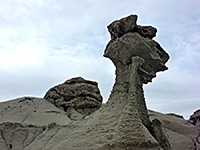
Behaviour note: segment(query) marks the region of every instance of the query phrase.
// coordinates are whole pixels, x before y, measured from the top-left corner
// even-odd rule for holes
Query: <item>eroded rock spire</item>
[[[169,56],[157,42],[151,39],[156,35],[157,29],[151,26],[140,26],[136,24],[137,19],[137,15],[132,15],[113,22],[107,27],[111,35],[111,40],[107,45],[104,54],[104,56],[112,60],[116,68],[116,80],[110,97],[107,104],[108,105],[111,103],[122,109],[116,128],[115,133],[115,140],[113,148],[119,147],[123,148],[138,149],[148,148],[170,150],[170,145],[162,129],[161,123],[157,120],[150,121],[149,118],[145,102],[142,85],[152,81],[152,78],[156,77],[156,73],[159,71],[163,71],[167,70],[165,63],[169,60]]]

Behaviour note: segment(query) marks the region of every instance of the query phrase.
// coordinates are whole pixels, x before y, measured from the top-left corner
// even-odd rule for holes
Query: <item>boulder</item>
[[[71,119],[75,119],[79,118],[79,119],[92,113],[97,110],[101,106],[102,102],[102,97],[99,90],[97,82],[86,80],[80,77],[76,77],[68,80],[63,83],[56,86],[48,90],[44,97],[44,99],[45,99],[53,104],[58,107],[63,109],[64,111],[68,112]]]
[[[125,34],[129,32],[136,32],[140,34],[141,36],[146,38],[146,37],[151,39],[156,36],[157,30],[157,29],[151,26],[143,26],[137,25],[136,20],[137,22],[137,15],[130,15],[130,16],[122,18],[122,19],[114,21],[107,27],[111,35],[111,39],[114,40],[117,38],[119,38]]]

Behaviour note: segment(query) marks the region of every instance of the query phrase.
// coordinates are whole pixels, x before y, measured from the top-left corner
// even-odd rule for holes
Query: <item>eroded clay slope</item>
[[[2,103],[0,103],[1,112],[0,125],[0,146],[1,150],[57,150],[55,149],[64,150],[73,150],[77,149],[86,150],[92,150],[97,149],[101,144],[107,140],[112,139],[113,131],[106,125],[108,121],[110,125],[112,122],[104,118],[104,125],[99,125],[93,126],[88,123],[84,122],[84,119],[77,121],[70,120],[67,115],[63,110],[59,109],[47,101],[43,99],[33,98],[21,98]],[[194,150],[198,150],[200,145],[198,142],[200,139],[199,137],[200,133],[198,126],[194,126],[191,122],[187,121],[182,118],[171,115],[167,115],[163,114],[153,111],[149,111],[150,120],[157,118],[162,123],[167,137],[172,147],[172,150]],[[30,113],[35,113],[34,111],[42,112],[43,115],[34,115],[31,117]],[[38,118],[31,121],[29,117],[33,118],[33,116]],[[88,146],[84,145],[86,142]],[[97,144],[93,144],[94,141]]]

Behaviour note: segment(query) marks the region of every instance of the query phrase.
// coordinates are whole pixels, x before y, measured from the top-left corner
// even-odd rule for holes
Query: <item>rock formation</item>
[[[172,115],[167,114],[163,114],[150,110],[148,112],[150,119],[151,120],[158,119],[162,124],[162,126],[166,133],[166,135],[169,141],[172,148],[172,150],[199,150],[200,148],[200,128],[196,126],[189,122],[191,121],[186,120],[179,115],[174,114]]]
[[[193,113],[190,117],[189,121],[196,127],[196,134],[194,135],[197,135],[192,137],[194,143],[194,147],[198,150],[200,149],[200,109],[199,109]]]
[[[170,149],[170,145],[162,129],[161,124],[158,119],[150,122],[148,115],[143,93],[142,84],[145,83],[151,82],[152,78],[156,76],[156,72],[166,70],[167,68],[165,64],[169,58],[169,55],[163,50],[159,44],[152,39],[156,34],[157,30],[153,27],[149,26],[148,27],[138,26],[136,23],[137,19],[137,15],[132,15],[113,22],[107,27],[111,35],[111,40],[106,47],[104,54],[104,56],[112,60],[116,68],[116,80],[110,97],[107,106],[110,103],[120,106],[122,110],[116,129],[116,142],[117,147],[121,146],[123,150],[128,147],[131,149],[141,149],[145,147],[145,146],[150,147],[153,149]]]
[[[75,120],[78,119],[82,118],[85,116],[89,115],[98,109],[99,109],[102,103],[102,97],[99,90],[97,82],[86,80],[80,77],[76,77],[78,78],[73,78],[64,82],[63,84],[58,85],[54,87],[49,90],[48,91],[44,97],[47,100],[56,106],[63,109],[64,111],[68,112],[70,118]],[[75,113],[71,114],[72,110]]]
[[[109,58],[112,60],[116,67],[117,67],[117,63],[121,63],[124,65],[128,65],[132,63],[132,57],[137,56],[138,56],[144,60],[144,61],[139,68],[140,78],[141,76],[142,83],[146,83],[151,82],[152,78],[156,77],[156,72],[160,71],[164,71],[168,69],[165,65],[169,58],[169,56],[157,42],[151,39],[156,35],[157,30],[153,27],[149,26],[139,26],[136,24],[137,16],[135,15],[131,15],[129,16],[121,19],[117,21],[112,22],[108,27],[108,29],[111,35],[111,39],[112,39],[108,44],[105,51],[104,56]]]
[[[158,71],[163,71],[168,68],[164,65],[170,57],[157,42],[153,40],[157,31],[154,27],[148,26],[141,26],[136,24],[137,19],[137,15],[132,15],[113,22],[107,27],[111,35],[111,39],[105,49],[104,56],[110,59],[114,64],[116,68],[116,79],[110,96],[106,104],[101,105],[102,99],[96,82],[86,80],[80,77],[70,79],[61,84],[50,89],[43,98],[25,97],[6,102],[0,103],[0,150],[84,150],[176,150],[187,150],[192,149],[197,150],[200,146],[199,142],[200,130],[198,125],[199,115],[198,110],[191,118],[192,122],[184,120],[181,116],[174,114],[165,115],[152,111],[147,112],[143,91],[143,85],[152,81]]]
[[[190,121],[191,121],[193,125],[200,127],[200,109],[196,111],[195,111],[193,115],[190,116]]]
[[[138,18],[137,15],[130,15],[130,16],[123,18],[119,20],[113,21],[108,27],[108,29],[111,35],[111,39],[114,40],[117,38],[119,38],[125,34],[129,32],[135,32],[139,33],[142,37],[146,37],[151,39],[156,36],[157,29],[151,26],[141,26],[136,24],[137,18]]]

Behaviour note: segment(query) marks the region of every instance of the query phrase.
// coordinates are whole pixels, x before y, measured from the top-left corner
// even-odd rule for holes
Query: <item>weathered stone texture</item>
[[[115,37],[109,42],[104,53],[104,56],[110,58],[113,62],[115,65],[118,61],[126,65],[130,64],[133,56],[138,56],[144,59],[144,62],[139,70],[141,75],[142,82],[146,84],[147,83],[152,81],[152,78],[156,77],[156,73],[160,71],[164,71],[168,69],[165,65],[169,58],[169,56],[164,50],[156,41],[152,40],[152,39],[156,34],[157,30],[153,27],[149,26],[140,26],[136,24],[137,16],[135,15],[131,15],[127,17],[117,21],[115,21],[108,26],[109,31],[111,35],[111,37]]]
[[[165,64],[169,58],[169,56],[161,47],[157,42],[151,39],[156,35],[157,30],[153,27],[149,26],[138,26],[136,23],[137,19],[137,15],[132,15],[113,22],[107,27],[111,35],[111,40],[106,47],[104,54],[104,56],[112,60],[116,68],[116,80],[110,97],[107,105],[109,105],[109,101],[116,105],[121,105],[122,111],[118,123],[116,130],[116,139],[114,143],[117,143],[117,145],[125,143],[124,148],[128,148],[127,145],[132,145],[132,149],[141,149],[146,147],[147,148],[158,149],[163,148],[161,149],[167,150],[171,149],[170,145],[159,121],[150,122],[144,98],[142,84],[145,83],[151,82],[152,78],[156,77],[156,73],[159,71],[164,71],[168,69]],[[123,101],[127,101],[124,106]],[[114,97],[119,97],[116,104],[117,99]]]
[[[122,18],[122,19],[114,21],[108,26],[108,31],[109,31],[111,35],[111,39],[114,40],[117,38],[119,38],[125,34],[129,32],[136,32],[140,34],[142,36],[146,38],[146,37],[151,39],[156,36],[157,30],[157,29],[151,26],[143,26],[137,25],[136,20],[137,22],[137,15],[130,15],[130,16]]]
[[[190,120],[193,124],[194,125],[200,127],[200,109],[196,111],[193,113],[194,114],[190,116]]]
[[[72,108],[79,112],[85,115],[88,115],[95,111],[101,106],[102,102],[102,97],[99,90],[97,82],[86,80],[80,77],[76,77],[78,78],[73,78],[66,81],[62,84],[56,86],[47,91],[46,96],[45,94],[44,98],[58,107],[61,108],[66,111],[70,111],[73,109]],[[89,110],[84,113],[83,113],[84,111],[81,110]]]

